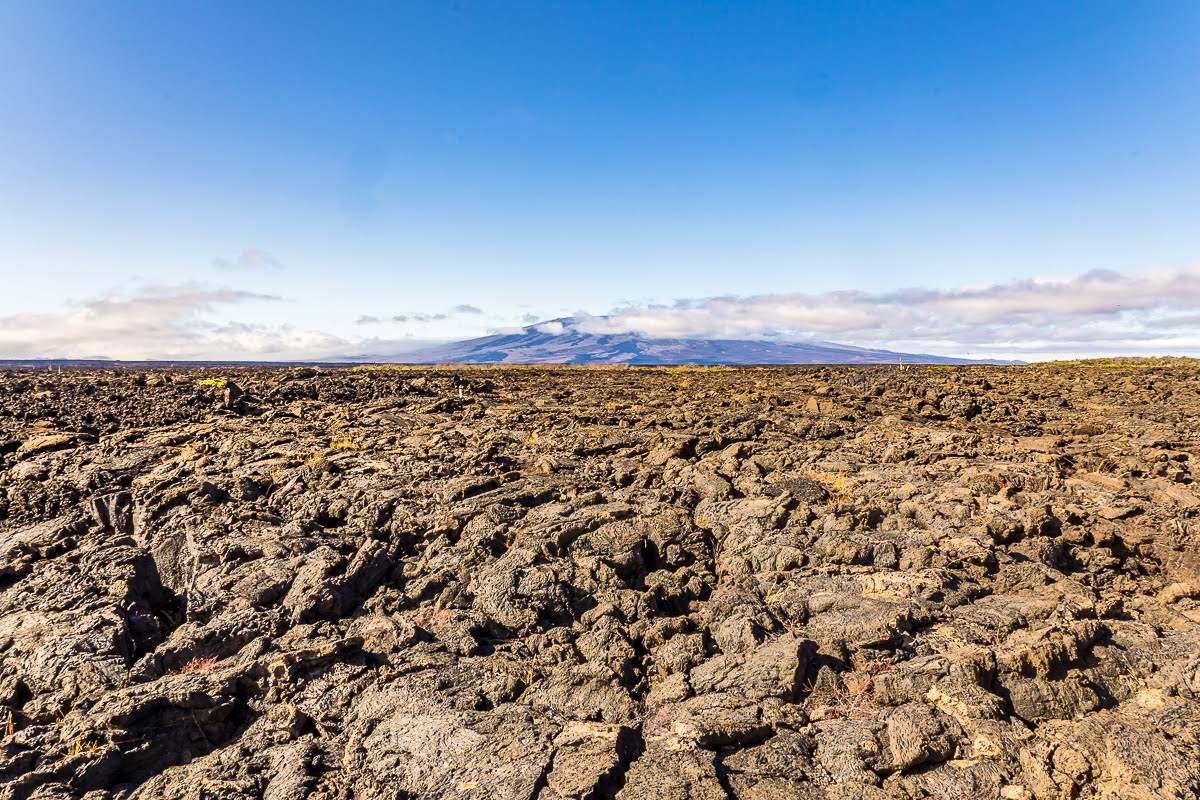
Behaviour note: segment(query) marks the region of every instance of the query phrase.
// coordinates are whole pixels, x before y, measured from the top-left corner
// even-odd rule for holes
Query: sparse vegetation
[[[875,696],[874,689],[876,676],[892,670],[890,664],[872,664],[866,668],[849,671],[841,674],[818,689],[809,681],[802,690],[808,695],[807,706],[810,717],[817,719],[841,718],[846,719],[858,719],[874,717],[880,712],[880,706]]]
[[[389,364],[369,364],[352,367],[355,372],[411,372],[429,368],[421,365]]]
[[[1200,359],[1189,357],[1167,356],[1157,357],[1111,357],[1068,360],[1058,360],[1041,363],[1037,365],[1060,368],[1091,368],[1114,369],[1118,368],[1141,369],[1170,367],[1181,368],[1195,368],[1200,367]]]
[[[853,501],[855,497],[853,490],[847,485],[845,472],[834,473],[817,471],[809,471],[805,473],[807,477],[819,483],[828,490],[829,496],[826,502],[833,504]]]
[[[208,657],[196,657],[177,668],[168,671],[168,675],[186,674],[206,671],[210,669],[219,662],[218,658],[214,656]]]

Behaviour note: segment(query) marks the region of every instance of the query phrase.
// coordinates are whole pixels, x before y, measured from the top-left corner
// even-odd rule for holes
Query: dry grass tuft
[[[169,671],[167,675],[185,674],[206,671],[218,663],[219,659],[215,657],[198,658],[198,657],[191,660],[180,667]]]
[[[874,695],[874,682],[877,675],[890,671],[891,665],[879,664],[841,674],[827,685],[817,688],[810,682],[803,688],[808,694],[807,704],[809,717],[814,720],[829,719],[862,719],[876,716],[881,708]]]

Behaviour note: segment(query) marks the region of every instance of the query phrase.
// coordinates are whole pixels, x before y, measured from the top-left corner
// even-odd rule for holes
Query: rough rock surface
[[[0,372],[0,798],[477,798],[662,800],[824,798],[1195,798],[1200,790],[1200,371],[1187,365],[1144,367],[645,369],[358,369]]]

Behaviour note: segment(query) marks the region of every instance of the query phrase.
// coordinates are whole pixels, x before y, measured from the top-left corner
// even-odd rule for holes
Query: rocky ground
[[[563,369],[546,368],[0,372],[0,798],[475,798],[664,800],[826,798],[1196,798],[1200,788],[1200,368],[1188,363],[1152,366]]]

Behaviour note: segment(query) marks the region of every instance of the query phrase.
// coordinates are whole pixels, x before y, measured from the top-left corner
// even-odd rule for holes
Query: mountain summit
[[[634,333],[596,334],[579,331],[575,318],[567,317],[534,324],[517,330],[444,345],[403,358],[418,363],[601,364],[715,364],[738,365],[773,364],[872,364],[901,362],[931,364],[993,363],[924,354],[901,353],[886,350],[868,349],[826,342],[783,342],[756,340],[653,338]]]

